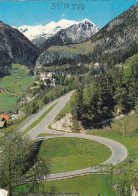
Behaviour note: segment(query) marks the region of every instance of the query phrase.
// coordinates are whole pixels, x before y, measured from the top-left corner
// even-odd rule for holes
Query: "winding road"
[[[120,143],[110,139],[102,137],[89,135],[84,134],[68,133],[63,132],[59,131],[55,131],[48,128],[48,127],[53,120],[54,120],[56,116],[61,110],[63,108],[70,98],[73,92],[73,90],[65,95],[57,99],[43,107],[37,114],[32,116],[20,127],[19,131],[23,131],[24,130],[28,127],[46,111],[54,104],[58,102],[58,103],[49,113],[39,124],[27,133],[31,139],[36,140],[34,141],[39,141],[51,138],[60,137],[71,137],[82,138],[95,141],[105,145],[111,149],[112,153],[111,157],[106,161],[102,164],[111,164],[115,165],[119,162],[121,162],[125,160],[127,156],[128,153],[126,147],[121,144]],[[71,178],[75,176],[79,176],[94,173],[98,173],[98,168],[94,167],[92,167],[79,170],[61,173],[55,174],[50,174],[45,180],[49,181],[54,180],[67,178]],[[56,134],[56,135],[41,137],[37,138],[37,135],[41,133],[47,133]]]

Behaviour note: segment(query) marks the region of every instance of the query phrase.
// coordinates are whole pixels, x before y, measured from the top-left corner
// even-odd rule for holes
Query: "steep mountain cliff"
[[[12,62],[15,63],[17,63],[25,65],[29,67],[33,67],[39,54],[39,52],[38,48],[31,43],[25,36],[16,29],[13,28],[8,25],[7,25],[0,21],[0,76],[2,76],[8,73],[8,68]]]
[[[69,51],[70,53],[70,57],[72,52],[73,56],[75,54],[79,57],[79,61],[82,63],[93,63],[98,62],[105,65],[105,66],[109,66],[109,67],[121,62],[125,61],[128,57],[138,52],[137,42],[138,38],[137,29],[138,21],[137,23],[138,4],[133,6],[122,14],[110,22],[87,41],[79,44],[75,44],[63,46],[53,46],[48,49],[48,54],[47,52],[43,52],[37,60],[37,65],[48,65],[50,60],[51,63],[52,61],[51,56],[50,59],[49,58],[51,52],[52,54],[55,50],[57,55],[58,53],[56,60],[54,56],[53,64],[58,62],[62,65],[62,58],[60,55],[61,51],[67,54]],[[71,64],[73,65],[76,61],[75,57],[74,59],[71,59]],[[66,60],[64,56],[64,58],[64,63]],[[60,59],[59,56],[61,57]]]

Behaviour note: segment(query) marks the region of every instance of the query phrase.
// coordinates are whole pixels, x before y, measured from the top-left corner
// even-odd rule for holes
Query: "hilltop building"
[[[49,80],[47,79],[51,80],[52,78],[52,72],[48,72],[44,73],[40,73],[40,81]]]
[[[40,81],[43,81],[44,83],[44,85],[48,86],[46,85],[53,86],[55,87],[55,83],[56,79],[51,77],[53,76],[52,72],[47,72],[45,73],[40,73]]]

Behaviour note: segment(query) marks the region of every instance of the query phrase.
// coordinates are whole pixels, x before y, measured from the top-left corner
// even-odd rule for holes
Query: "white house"
[[[46,73],[40,73],[40,80],[43,81],[46,79]]]
[[[51,80],[52,78],[52,72],[48,72],[44,73],[40,73],[40,81],[49,80],[47,79]]]

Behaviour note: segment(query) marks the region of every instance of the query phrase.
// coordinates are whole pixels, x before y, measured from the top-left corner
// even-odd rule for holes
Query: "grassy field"
[[[13,94],[6,92],[2,92],[4,93],[0,93],[0,111],[7,111],[5,112],[13,111],[15,108],[17,97],[13,96],[11,95]]]
[[[32,84],[34,81],[34,76],[30,75],[29,74],[29,69],[26,67],[21,65],[15,64],[12,65],[11,75],[7,76],[4,77],[0,79],[0,88],[2,88],[6,91],[2,93],[0,93],[0,111],[2,110],[7,111],[14,110],[16,102],[17,99],[24,93],[28,86]]]
[[[85,140],[87,139],[69,138],[51,138],[53,139],[44,140],[42,144],[39,152],[39,156],[46,156],[50,158],[52,163],[51,164],[51,172],[53,173],[57,173],[71,171],[85,168],[93,166],[105,161],[111,156],[111,152],[110,149],[103,145],[93,141]]]
[[[115,120],[112,122],[111,122],[110,126],[106,126],[101,129],[97,130],[95,129],[93,129],[87,133],[89,134],[96,135],[104,137],[110,138],[123,144],[127,148],[128,152],[128,159],[138,159],[138,123],[138,119],[137,114],[132,114],[130,115],[126,115],[125,117]]]
[[[38,119],[31,124],[23,133],[24,136],[28,131],[29,131],[39,124],[48,114],[58,103],[58,102],[54,104],[46,111],[38,118],[40,119]]]
[[[112,186],[113,178],[112,178],[108,175],[97,175],[93,174],[95,175],[90,175],[68,179],[60,180],[55,181],[47,182],[40,183],[39,190],[39,192],[47,191],[48,193],[51,189],[51,187],[55,187],[56,193],[79,193],[79,196],[98,196],[99,193],[100,195],[101,196],[116,196],[115,192],[113,190]],[[15,189],[17,191],[28,191],[27,187],[26,186],[22,186]]]
[[[79,44],[75,44],[67,46],[51,46],[49,49],[49,51],[62,51],[78,54],[87,54],[93,51],[94,49],[97,45],[102,43],[102,41],[100,40],[95,43],[90,42],[92,41],[87,41]]]
[[[25,111],[26,107],[25,105],[22,106],[18,109],[23,112]]]
[[[88,176],[77,177],[70,179],[66,179],[57,181],[47,182],[43,183],[45,186],[47,190],[49,190],[51,186],[55,186],[57,194],[58,193],[79,193],[79,196],[98,196],[99,193],[100,195],[101,196],[116,196],[115,192],[113,190],[111,182],[112,182],[112,178],[110,176],[106,175],[86,175]],[[41,186],[40,189],[41,191]]]

